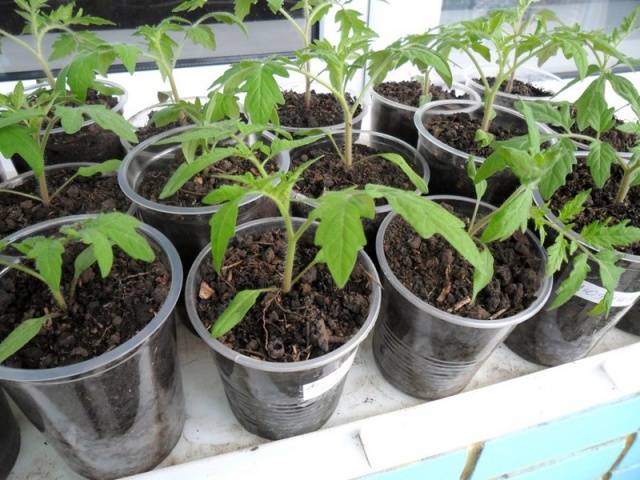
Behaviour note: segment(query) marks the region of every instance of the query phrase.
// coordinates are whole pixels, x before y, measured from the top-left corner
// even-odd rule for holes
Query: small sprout
[[[56,303],[57,310],[41,317],[25,320],[7,337],[0,344],[0,364],[22,348],[38,334],[46,323],[66,314],[75,301],[77,288],[82,274],[97,263],[103,279],[110,274],[114,258],[113,247],[116,246],[133,259],[149,262],[155,261],[155,253],[145,237],[137,231],[141,224],[136,218],[120,213],[109,213],[100,215],[76,225],[62,227],[58,235],[46,237],[42,236],[30,237],[9,246],[22,254],[24,258],[0,255],[0,266],[28,275],[43,283],[50,292]],[[63,255],[71,244],[81,244],[87,246],[74,258],[74,274],[68,290],[62,288]],[[0,254],[10,247],[6,244],[0,244]]]

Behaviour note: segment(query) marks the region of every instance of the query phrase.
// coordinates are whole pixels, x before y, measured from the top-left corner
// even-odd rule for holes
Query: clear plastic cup
[[[504,340],[514,327],[535,315],[546,303],[552,288],[552,278],[546,278],[536,293],[536,300],[526,309],[509,317],[493,320],[482,320],[459,316],[438,309],[419,298],[403,285],[390,268],[384,249],[385,234],[391,222],[398,218],[396,214],[391,214],[382,223],[376,241],[376,252],[383,282],[383,304],[380,317],[373,334],[373,347],[374,357],[385,379],[395,387],[412,396],[431,400],[450,396],[463,390],[476,372],[497,346]],[[445,202],[462,215],[471,217],[475,204],[475,199],[441,195],[428,198],[438,202]],[[541,259],[546,258],[545,252],[534,234],[528,230],[527,234],[533,245],[537,246]],[[479,214],[489,214],[495,207],[482,202]],[[540,264],[544,270],[544,259]]]
[[[417,145],[418,139],[418,132],[414,123],[414,116],[418,108],[400,103],[382,96],[373,89],[371,91],[371,130],[387,134],[400,139],[413,146]],[[453,83],[452,89],[457,96],[468,95],[468,100],[479,103],[481,100],[479,94],[471,88],[459,83]],[[449,88],[443,82],[435,84],[445,89]],[[473,111],[473,107],[468,107],[468,111]]]
[[[160,250],[158,256],[171,273],[170,290],[163,304],[152,320],[130,340],[99,356],[76,364],[48,369],[19,369],[0,366],[0,384],[28,418],[73,470],[85,477],[111,479],[146,471],[156,466],[168,455],[180,438],[185,420],[184,400],[180,368],[178,364],[175,324],[173,314],[182,287],[182,266],[176,250],[166,237],[150,226],[144,224],[139,231]],[[78,215],[44,222],[24,229],[3,240],[9,244],[37,235],[56,233],[61,226],[95,217],[91,215]]]
[[[4,393],[0,388],[0,478],[4,479],[7,478],[13,467],[20,451],[21,440],[19,426],[6,398]]]
[[[210,247],[205,247],[192,266],[187,279],[185,291],[185,300],[189,317],[197,333],[210,348],[219,373],[232,411],[243,427],[250,432],[269,439],[279,439],[302,434],[319,429],[332,415],[340,398],[347,375],[359,347],[373,327],[380,309],[381,291],[378,275],[370,258],[363,252],[359,252],[359,261],[372,277],[372,288],[369,313],[361,328],[348,342],[331,352],[315,359],[290,363],[269,362],[248,357],[229,348],[209,334],[201,322],[196,309],[196,299],[201,281],[200,268],[204,260],[210,258]],[[285,226],[281,218],[267,218],[244,224],[236,228],[236,235],[240,235]],[[305,219],[294,219],[296,227],[303,223]]]

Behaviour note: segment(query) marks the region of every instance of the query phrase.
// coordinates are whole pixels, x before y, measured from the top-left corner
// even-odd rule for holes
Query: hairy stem
[[[310,20],[310,10],[308,0],[303,0],[303,5],[305,25],[304,27],[303,36],[304,47],[307,48],[310,44],[310,27],[311,29]],[[304,105],[306,110],[310,110],[311,106],[311,88],[312,82],[310,76],[305,76],[305,84]],[[311,64],[310,60],[305,63],[305,68],[309,73],[311,70]]]
[[[351,168],[353,163],[353,116],[349,113],[345,113],[345,123],[344,156],[344,161],[347,168]]]
[[[45,174],[43,173],[38,179],[39,188],[41,200],[45,207],[49,207],[51,202],[47,183]]]
[[[638,160],[625,170],[619,187],[616,196],[615,203],[621,204],[625,202],[627,196],[638,171],[640,168],[640,160]]]
[[[473,213],[469,224],[468,232],[470,233],[474,230],[474,226],[476,221],[480,205],[480,199],[479,196],[476,200]]]
[[[288,212],[281,211],[285,224],[287,236],[287,250],[285,262],[283,283],[282,290],[285,294],[290,292],[293,284],[293,274],[294,264],[297,242],[295,238],[297,236],[293,226],[291,218]]]
[[[486,94],[485,102],[484,106],[483,117],[481,128],[483,131],[488,133],[491,125],[493,108],[497,94],[497,91],[500,85],[497,81],[497,77],[493,88],[489,89]]]

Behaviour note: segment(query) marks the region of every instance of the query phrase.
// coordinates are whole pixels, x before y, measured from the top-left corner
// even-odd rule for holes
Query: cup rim
[[[550,95],[538,97],[519,95],[498,91],[496,96],[515,101],[519,100],[530,101],[548,101],[555,97],[558,92],[554,92]],[[561,83],[562,79],[556,75],[548,71],[541,68],[526,66],[521,66],[516,72],[516,79],[519,72],[525,71],[538,73],[548,77],[548,80]],[[476,82],[473,74],[477,75],[477,70],[475,66],[469,66],[464,71],[466,82],[468,84],[483,93],[485,89],[481,83]],[[497,69],[496,64],[484,64],[479,67],[484,71],[488,69]]]

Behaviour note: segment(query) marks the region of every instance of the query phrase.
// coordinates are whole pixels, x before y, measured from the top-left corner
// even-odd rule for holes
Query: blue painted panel
[[[433,457],[420,462],[405,466],[394,470],[366,476],[366,480],[423,480],[432,479],[437,480],[459,478],[460,474],[463,470],[468,450],[464,449],[458,451]]]
[[[616,460],[624,447],[624,440],[618,440],[571,455],[563,459],[542,465],[538,467],[534,467],[529,471],[511,474],[506,476],[506,479],[513,480],[600,480],[603,474],[607,472]],[[474,475],[474,478],[484,478]]]
[[[634,397],[624,401],[596,408],[562,419],[488,441],[479,460],[473,480],[482,480],[521,470],[550,460],[565,457],[575,452],[619,438],[640,429],[640,397]]]
[[[636,480],[640,479],[640,465],[622,471],[618,470],[612,475],[611,480]]]

